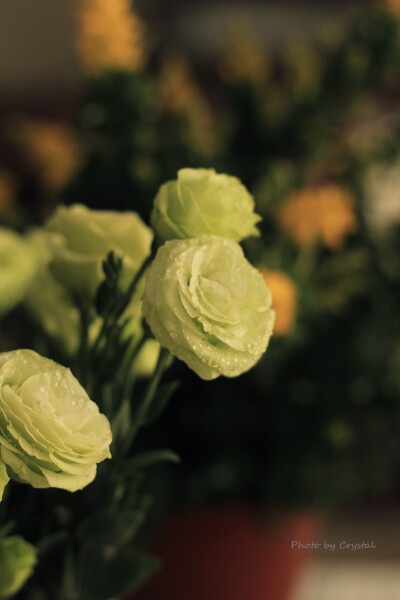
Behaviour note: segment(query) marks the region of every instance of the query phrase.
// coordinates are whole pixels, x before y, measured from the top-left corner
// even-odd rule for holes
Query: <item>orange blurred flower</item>
[[[342,246],[347,235],[357,230],[358,226],[357,218],[354,209],[354,200],[350,194],[336,185],[332,184],[318,187],[305,189],[295,194],[278,209],[276,216],[278,222],[296,242],[301,247],[309,247],[321,239],[329,248],[336,249]]]
[[[251,27],[245,27],[241,25],[233,29],[227,37],[219,64],[219,68],[222,78],[228,82],[253,81],[260,82],[264,81],[268,78],[270,67],[269,62]]]
[[[33,119],[20,119],[13,129],[13,138],[20,143],[27,160],[39,175],[45,188],[51,193],[56,193],[70,180],[82,164],[84,152],[78,140],[77,134],[73,128],[60,122],[50,122]]]
[[[161,73],[160,80],[161,103],[165,111],[182,116],[186,124],[186,143],[195,151],[203,155],[211,155],[215,150],[217,142],[216,128],[212,113],[199,85],[196,81],[186,60],[179,56],[171,56],[164,61]]]
[[[137,15],[132,11],[128,0],[76,0],[77,6],[76,14],[77,24],[77,51],[84,72],[90,76],[94,76],[108,69],[122,69],[130,71],[140,71],[145,64],[146,56],[144,45],[144,25]]]
[[[284,336],[288,335],[293,331],[297,314],[298,295],[296,286],[292,279],[284,272],[279,270],[270,270],[262,266],[259,269],[272,296],[272,306],[276,313],[274,329],[274,334],[280,336]]]

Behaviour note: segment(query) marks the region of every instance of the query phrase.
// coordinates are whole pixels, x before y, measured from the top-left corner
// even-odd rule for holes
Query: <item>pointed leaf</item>
[[[150,423],[160,416],[166,407],[169,401],[180,385],[180,381],[173,381],[160,386],[153,399],[144,419],[144,423]]]

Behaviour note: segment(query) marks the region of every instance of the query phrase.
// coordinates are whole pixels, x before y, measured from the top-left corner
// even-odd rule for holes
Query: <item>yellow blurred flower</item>
[[[51,193],[56,193],[72,178],[82,164],[84,152],[78,140],[77,134],[73,128],[61,122],[48,122],[43,120],[29,119],[20,119],[15,125],[12,135],[16,141],[20,143],[27,160],[40,177],[44,187]]]
[[[250,81],[263,82],[268,78],[270,67],[268,59],[250,26],[241,25],[232,29],[228,35],[224,45],[223,52],[219,62],[219,69],[222,77],[225,81],[230,82]]]
[[[301,247],[309,247],[321,239],[328,248],[336,249],[342,246],[347,235],[357,230],[358,226],[357,218],[354,209],[354,200],[350,194],[336,185],[331,184],[318,187],[305,189],[295,194],[277,211],[276,216],[278,222],[296,242]]]
[[[164,61],[160,78],[160,92],[162,107],[166,112],[182,116],[186,124],[185,141],[194,151],[202,155],[212,155],[216,148],[217,143],[216,127],[211,110],[199,86],[195,80],[187,61],[181,56],[170,56]]]
[[[145,64],[146,56],[144,45],[144,37],[145,29],[141,19],[132,11],[129,0],[76,0],[77,38],[77,51],[83,71],[89,76],[95,76],[108,69],[122,69],[135,72],[141,70]]]
[[[16,184],[14,179],[10,173],[7,170],[0,168],[0,215],[5,215],[3,214],[8,213],[14,202],[16,193]]]
[[[259,269],[272,296],[272,307],[275,311],[276,315],[275,317],[274,334],[280,336],[285,336],[290,334],[294,329],[297,313],[298,295],[297,288],[294,282],[285,272],[278,270],[270,270],[261,265]]]

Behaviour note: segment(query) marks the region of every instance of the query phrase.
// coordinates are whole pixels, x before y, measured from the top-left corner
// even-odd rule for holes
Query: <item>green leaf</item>
[[[142,585],[159,566],[160,562],[157,558],[143,552],[127,549],[114,553],[107,554],[96,548],[91,548],[88,553],[81,557],[80,564],[84,565],[81,575],[81,597],[87,600],[108,600],[121,597],[132,592]]]
[[[148,410],[145,415],[144,419],[144,423],[150,423],[160,416],[166,407],[170,399],[177,390],[180,384],[180,381],[174,381],[161,385],[154,397]]]
[[[140,470],[157,463],[162,462],[169,462],[178,463],[180,462],[180,458],[175,452],[165,449],[144,452],[123,462],[122,465],[122,470],[127,470],[131,471],[136,470]]]
[[[109,546],[117,547],[122,546],[130,541],[144,521],[145,515],[141,510],[119,510],[116,512],[100,512],[95,515],[84,522],[80,528],[79,533],[82,540],[99,548]]]

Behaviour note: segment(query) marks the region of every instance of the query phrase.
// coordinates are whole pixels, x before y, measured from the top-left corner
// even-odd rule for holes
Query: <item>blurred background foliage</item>
[[[163,507],[249,500],[273,506],[318,506],[394,500],[398,491],[400,456],[400,170],[399,74],[400,70],[400,3],[395,1],[363,3],[349,11],[346,27],[323,27],[315,37],[298,42],[285,38],[270,49],[248,22],[233,22],[227,29],[222,49],[205,69],[197,66],[177,43],[161,41],[127,0],[78,0],[74,1],[76,54],[83,78],[80,97],[67,120],[30,112],[3,111],[0,180],[0,221],[22,230],[43,220],[56,204],[81,202],[93,208],[137,211],[147,220],[158,186],[182,167],[211,167],[240,177],[255,196],[258,211],[263,217],[260,238],[246,242],[247,257],[261,270],[272,293],[277,316],[275,333],[265,356],[252,372],[234,381],[201,382],[181,369],[182,387],[156,427],[140,439],[142,446],[166,445],[184,457],[182,466],[156,470],[150,484]]]

